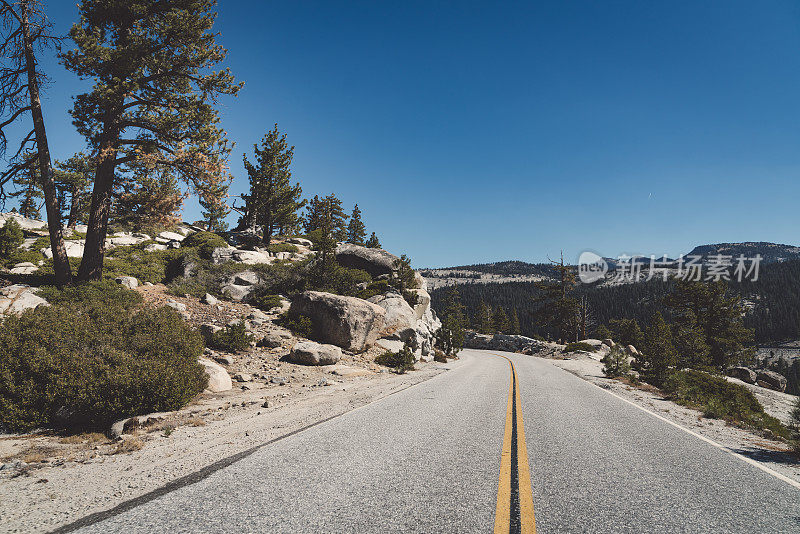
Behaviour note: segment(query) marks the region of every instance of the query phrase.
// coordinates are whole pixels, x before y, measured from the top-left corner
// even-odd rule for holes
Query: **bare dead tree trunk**
[[[31,112],[37,144],[41,184],[45,199],[48,226],[54,265],[55,281],[58,286],[63,286],[69,284],[72,276],[69,262],[66,253],[63,236],[61,218],[53,176],[51,160],[42,111],[36,69],[36,62],[33,51],[27,7],[27,2],[23,1],[20,5],[20,20],[26,65],[28,86],[31,103]]]

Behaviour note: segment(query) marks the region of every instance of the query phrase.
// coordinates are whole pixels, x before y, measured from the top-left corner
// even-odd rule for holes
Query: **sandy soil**
[[[800,483],[800,462],[785,443],[728,424],[721,420],[703,418],[699,411],[681,406],[664,398],[655,388],[640,389],[603,376],[601,363],[588,357],[580,356],[575,358],[565,359],[549,359],[553,364],[572,373],[581,378],[610,391],[692,431],[716,442],[732,451],[757,461],[775,471]],[[756,395],[764,406],[766,413],[785,420],[785,405],[788,397],[793,400],[793,396],[779,393],[756,386],[751,386],[759,390]]]

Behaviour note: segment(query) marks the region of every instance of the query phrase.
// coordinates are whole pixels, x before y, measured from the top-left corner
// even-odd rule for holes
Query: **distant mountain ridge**
[[[743,242],[741,243],[724,243],[701,245],[694,248],[688,255],[694,255],[706,257],[721,254],[726,256],[739,257],[741,254],[747,258],[752,258],[760,254],[763,263],[770,263],[779,262],[796,259],[800,259],[800,247],[792,245],[771,243],[772,242]]]

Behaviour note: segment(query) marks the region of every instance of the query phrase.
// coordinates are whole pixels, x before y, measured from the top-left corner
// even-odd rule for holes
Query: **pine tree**
[[[246,212],[251,217],[254,224],[260,226],[262,234],[262,243],[269,245],[272,236],[276,229],[295,223],[297,211],[302,207],[301,197],[302,189],[298,183],[292,184],[290,167],[293,157],[294,147],[288,145],[285,134],[281,135],[276,124],[273,129],[263,136],[260,147],[254,144],[255,164],[248,161],[247,156],[243,155],[244,165],[250,179],[250,193],[246,198]]]
[[[521,334],[521,329],[517,309],[515,306],[512,310],[510,322],[510,333],[517,335]]]
[[[19,198],[19,213],[23,216],[32,219],[38,219],[41,217],[39,208],[40,202],[43,197],[40,185],[40,173],[38,167],[35,163],[35,155],[29,155],[30,165],[20,172],[14,175],[13,180],[16,191],[8,196],[14,198]]]
[[[609,325],[611,332],[611,336],[613,340],[625,346],[632,345],[637,348],[641,347],[644,339],[644,335],[638,323],[635,319],[613,319],[609,321]]]
[[[355,203],[346,232],[346,242],[363,246],[365,242],[366,233],[364,224],[361,219],[361,212],[357,204]]]
[[[508,333],[509,327],[509,322],[508,315],[502,307],[497,307],[494,313],[492,318],[493,328],[495,332],[503,334]]]
[[[725,281],[713,282],[699,282],[677,279],[673,290],[664,300],[665,305],[671,310],[675,323],[681,328],[700,331],[708,348],[711,365],[721,370],[738,363],[748,363],[753,358],[753,331],[745,327],[743,323],[744,309],[739,296],[728,296],[728,289]],[[699,355],[695,357],[705,361],[704,355]]]
[[[706,342],[703,332],[694,316],[693,312],[687,310],[686,314],[682,316],[681,321],[677,322],[673,325],[673,337],[677,355],[677,363],[680,368],[689,368],[702,370],[707,369],[711,366],[710,348]]]
[[[225,162],[229,149],[215,106],[218,94],[236,94],[241,85],[235,84],[229,69],[213,70],[225,57],[226,51],[216,42],[214,0],[104,0],[83,0],[79,5],[80,21],[71,28],[70,35],[76,46],[60,56],[67,69],[92,82],[92,91],[76,96],[71,112],[76,126],[98,156],[83,259],[79,271],[80,280],[99,279],[102,273],[105,243],[113,193],[119,182],[118,166],[135,160],[172,167],[180,178],[199,191],[228,179]]]
[[[180,221],[180,211],[186,195],[180,190],[177,179],[170,167],[154,166],[140,162],[132,162],[127,165],[130,169],[125,175],[125,180],[121,183],[113,205],[112,218],[115,223],[130,227],[135,230],[155,233],[170,227]]]
[[[661,387],[673,368],[676,364],[676,355],[672,340],[671,330],[660,313],[656,312],[653,317],[645,332],[643,349],[637,360],[637,366],[644,380],[653,385]]]
[[[484,334],[491,334],[494,332],[493,328],[492,313],[491,309],[483,299],[480,303],[476,317],[476,322],[475,327],[478,332]]]
[[[615,345],[600,361],[604,364],[603,371],[604,375],[610,378],[615,378],[623,376],[627,376],[630,372],[630,366],[626,352],[622,349],[620,345]]]
[[[62,162],[57,160],[55,164],[54,176],[60,204],[63,208],[70,207],[64,216],[67,228],[74,229],[77,223],[85,223],[88,219],[88,212],[91,195],[89,185],[93,179],[96,171],[94,160],[82,152],[78,152],[67,160]]]
[[[366,247],[370,248],[374,248],[378,249],[381,248],[381,244],[375,232],[372,232],[370,236],[367,240],[365,244]]]
[[[23,244],[24,240],[24,234],[22,229],[18,222],[13,217],[9,217],[0,228],[0,258],[7,258]]]
[[[202,222],[207,231],[220,233],[226,231],[228,227],[225,219],[231,210],[225,201],[228,195],[229,186],[232,179],[231,176],[227,181],[222,181],[212,184],[210,184],[201,191],[198,200],[200,205],[203,209],[202,214],[204,218]]]
[[[456,287],[451,287],[447,292],[444,301],[444,306],[442,316],[442,326],[437,335],[437,343],[443,352],[448,356],[455,356],[463,347],[465,335],[464,329],[466,326],[466,317],[464,313],[464,307],[461,302],[459,293]]]
[[[555,331],[561,339],[566,341],[578,339],[578,301],[572,294],[576,283],[573,268],[565,264],[562,251],[560,262],[550,261],[557,274],[556,282],[543,281],[535,284],[540,293],[536,300],[539,305],[538,312],[543,322]]]

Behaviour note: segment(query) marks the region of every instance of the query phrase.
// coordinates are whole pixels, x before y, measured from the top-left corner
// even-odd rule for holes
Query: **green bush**
[[[271,244],[267,247],[267,251],[271,253],[287,252],[291,253],[295,253],[299,252],[299,248],[293,244],[287,243],[279,243],[275,244]]]
[[[312,319],[308,316],[296,314],[290,314],[286,312],[279,317],[277,323],[282,326],[288,329],[300,337],[303,337],[309,339],[314,339],[314,325]]]
[[[197,359],[202,353],[202,339],[170,308],[149,309],[139,307],[139,294],[111,286],[106,282],[58,290],[50,288],[43,290],[53,305],[6,318],[0,326],[0,426],[13,431],[21,431],[43,426],[77,429],[105,427],[120,418],[157,411],[177,410],[206,387],[208,378]]]
[[[208,340],[208,344],[211,348],[228,352],[237,352],[246,350],[254,339],[252,335],[248,334],[243,322],[238,322],[226,326],[221,330],[212,334]]]
[[[282,305],[282,300],[279,295],[271,294],[264,291],[262,287],[257,287],[247,298],[248,303],[264,311],[269,311]]]
[[[9,218],[0,229],[0,258],[6,258],[19,248],[24,241],[24,235],[21,227],[14,218]]]
[[[587,343],[581,342],[574,342],[566,345],[564,351],[565,352],[585,351],[586,352],[595,352],[595,347]]]
[[[26,262],[37,264],[44,259],[44,257],[41,252],[34,250],[27,250],[17,249],[7,256],[0,255],[0,262],[4,266],[8,268],[12,267],[16,264]]]
[[[750,390],[744,386],[731,383],[722,377],[699,371],[687,369],[673,373],[665,381],[663,389],[679,404],[701,410],[706,417],[722,419],[758,430],[768,430],[777,436],[785,438],[790,438],[789,430],[775,418],[765,413],[761,405]]]
[[[203,231],[188,235],[181,244],[181,248],[193,247],[197,248],[201,257],[208,259],[210,259],[215,248],[228,247],[228,243],[222,237],[215,233]]]
[[[375,358],[375,362],[381,365],[393,368],[397,373],[401,374],[414,369],[415,360],[414,353],[410,345],[407,341],[401,350],[396,353],[389,351]]]
[[[30,245],[29,250],[35,250],[39,251],[44,248],[50,248],[51,246],[50,240],[49,236],[40,236]]]
[[[611,349],[609,353],[602,358],[600,362],[604,364],[603,372],[608,378],[627,377],[630,373],[631,369],[628,360],[628,355],[624,352],[618,344]]]

